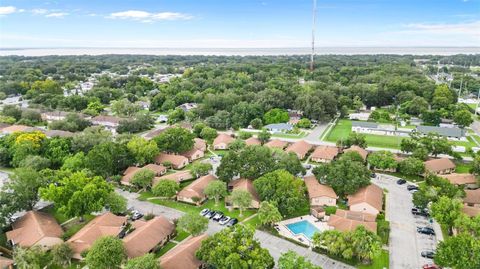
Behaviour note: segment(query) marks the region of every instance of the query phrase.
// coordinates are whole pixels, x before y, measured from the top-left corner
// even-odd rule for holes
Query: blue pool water
[[[307,220],[304,220],[286,225],[289,230],[296,235],[299,234],[303,234],[311,240],[315,232],[320,232],[319,230],[308,221]]]

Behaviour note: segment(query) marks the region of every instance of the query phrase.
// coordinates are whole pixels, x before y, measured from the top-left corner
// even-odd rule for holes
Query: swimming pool
[[[286,225],[289,230],[294,234],[296,235],[300,234],[304,234],[305,236],[311,240],[315,232],[320,232],[320,230],[316,228],[313,224],[306,220],[301,221],[289,224]]]

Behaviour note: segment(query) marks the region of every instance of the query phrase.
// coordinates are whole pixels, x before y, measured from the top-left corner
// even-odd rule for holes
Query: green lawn
[[[381,135],[365,134],[366,141],[368,146],[371,147],[387,148],[396,149],[400,149],[400,144],[403,138],[404,137],[396,136],[385,136]]]
[[[187,238],[187,237],[191,235],[190,234],[182,230],[177,230],[177,234],[174,239],[176,241],[180,242]]]
[[[261,225],[260,221],[258,217],[258,215],[255,216],[248,220],[242,223],[244,224],[244,225],[252,228],[255,229]]]
[[[401,178],[405,179],[406,180],[414,182],[420,182],[424,181],[424,178],[420,176],[416,175],[412,176],[408,176],[403,174],[399,172],[381,172],[383,173],[395,176]]]
[[[325,141],[335,142],[342,138],[347,138],[351,131],[352,124],[350,120],[340,119],[334,127],[330,129],[330,132],[326,136]]]
[[[155,253],[155,257],[158,258],[162,256],[171,249],[177,245],[173,242],[169,241],[160,249]]]
[[[277,133],[271,134],[271,137],[274,138],[302,138],[306,136],[307,136],[308,133],[304,131],[300,131],[298,134],[286,133]],[[260,133],[260,131],[250,131],[249,133],[255,134],[256,135]],[[236,135],[238,136],[238,132]]]
[[[461,173],[469,173],[470,169],[472,168],[472,164],[470,163],[457,162],[456,165],[456,171],[454,172]]]
[[[388,251],[384,250],[382,250],[381,254],[376,258],[373,260],[372,264],[368,265],[357,265],[357,268],[362,269],[380,269],[389,268],[389,255]]]

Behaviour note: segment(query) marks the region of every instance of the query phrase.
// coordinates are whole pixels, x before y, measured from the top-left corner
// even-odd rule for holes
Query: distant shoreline
[[[81,48],[0,48],[0,56],[8,56],[12,55],[25,56],[73,55],[95,55],[118,54],[143,55],[203,55],[207,56],[211,55],[224,56],[270,56],[293,55],[308,55],[311,49],[306,47],[302,48],[103,48],[97,47],[93,48],[83,47]],[[459,54],[480,54],[480,47],[320,47],[316,48],[316,55],[356,55],[379,54],[408,55],[441,55],[445,56]]]

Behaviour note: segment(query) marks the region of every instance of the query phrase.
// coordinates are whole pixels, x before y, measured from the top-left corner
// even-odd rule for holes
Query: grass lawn
[[[180,242],[187,238],[187,237],[191,235],[190,234],[182,230],[177,230],[177,234],[174,239],[176,241]]]
[[[384,250],[382,250],[381,254],[376,258],[373,260],[372,264],[368,265],[357,265],[357,268],[362,269],[378,269],[389,268],[389,255],[388,251]]]
[[[177,245],[173,242],[169,241],[160,249],[155,253],[155,257],[158,258],[162,256],[171,249]]]
[[[63,228],[65,231],[63,238],[69,238],[72,236],[88,223],[88,222],[92,220],[95,216],[91,215],[88,215],[84,217],[84,221],[82,223],[78,218],[74,220],[63,226]],[[71,219],[67,217],[63,214],[57,211],[54,206],[50,206],[50,207],[45,208],[41,211],[43,211],[50,214],[56,219],[59,224],[61,224]]]
[[[412,176],[408,176],[398,172],[383,172],[381,173],[387,174],[401,178],[402,178],[409,181],[416,182],[420,182],[424,181],[424,178],[420,176],[416,175]]]
[[[228,216],[236,218],[240,221],[245,219],[254,214],[257,210],[245,210],[242,217],[239,217],[239,210],[237,209],[230,211],[226,208],[223,199],[216,206],[214,200],[208,200],[203,204],[201,206],[197,206],[172,200],[154,199],[150,199],[149,202],[173,208],[186,213],[191,213],[198,214],[202,209],[207,208],[223,212],[227,214]],[[144,200],[154,196],[149,192],[145,192],[140,195],[139,199]]]
[[[469,173],[470,169],[472,168],[472,164],[470,163],[457,162],[456,164],[456,168],[455,172],[458,173]]]
[[[396,149],[400,149],[400,144],[404,137],[396,136],[389,136],[379,135],[369,134],[365,134],[366,141],[368,146],[371,147],[387,148]]]
[[[326,134],[325,141],[335,142],[340,139],[348,137],[348,136],[351,132],[351,130],[352,124],[350,120],[342,119],[337,122],[337,123],[334,127],[330,129],[330,131],[327,136]]]
[[[254,229],[255,229],[261,225],[260,221],[258,217],[258,215],[255,216],[248,220],[242,223],[243,224],[248,227],[250,227]]]

